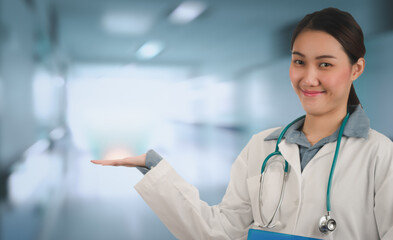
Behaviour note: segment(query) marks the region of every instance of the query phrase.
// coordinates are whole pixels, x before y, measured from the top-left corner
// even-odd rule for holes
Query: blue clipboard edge
[[[248,234],[248,236],[247,240],[265,240],[263,239],[270,240],[323,240],[321,239],[313,238],[287,234],[274,232],[260,230],[258,229],[249,229]]]

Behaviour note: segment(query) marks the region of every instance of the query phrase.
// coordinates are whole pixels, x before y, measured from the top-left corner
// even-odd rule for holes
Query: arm
[[[246,239],[248,229],[253,221],[251,206],[247,186],[247,170],[248,146],[246,146],[233,164],[231,171],[231,179],[222,202],[214,206],[210,206],[205,202],[200,200],[199,193],[197,189],[188,183],[177,174],[167,161],[161,159],[156,166],[147,172],[145,176],[135,187],[135,188],[146,202],[153,210],[161,220],[177,238],[190,240],[195,239]],[[108,166],[146,167],[147,163],[147,154],[140,155],[140,156],[114,160],[92,160],[93,163]]]
[[[213,206],[208,206],[206,202],[200,200],[199,193],[197,189],[188,183],[176,173],[167,161],[163,160],[154,168],[146,174],[144,178],[134,187],[146,202],[153,210],[161,220],[176,237],[180,239],[246,239],[248,229],[253,220],[251,210],[250,201],[246,184],[247,172],[247,146],[233,164],[231,172],[231,179],[224,197],[220,204]]]

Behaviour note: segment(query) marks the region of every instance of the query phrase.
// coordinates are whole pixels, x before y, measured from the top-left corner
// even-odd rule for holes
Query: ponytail
[[[360,102],[356,93],[354,87],[353,83],[352,83],[350,91],[348,100],[347,105],[347,106],[354,105],[359,105],[360,103]]]

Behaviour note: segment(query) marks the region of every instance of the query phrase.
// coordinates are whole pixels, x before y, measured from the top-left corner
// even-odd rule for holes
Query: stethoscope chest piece
[[[333,232],[336,228],[336,221],[332,218],[331,218],[329,214],[321,217],[319,224],[319,228],[322,233],[328,233]]]

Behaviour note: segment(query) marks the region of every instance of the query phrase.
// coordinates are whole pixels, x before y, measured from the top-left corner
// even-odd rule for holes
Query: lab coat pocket
[[[263,179],[261,179],[261,175],[254,176],[247,179],[247,183],[252,206],[252,210],[254,219],[254,224],[258,226],[263,226],[268,223],[271,221],[271,226],[272,225],[276,225],[275,229],[283,227],[283,223],[280,221],[280,208],[272,221],[270,220],[272,219],[280,201],[281,194],[281,190],[283,186],[283,168],[281,164],[274,164],[274,163],[267,166]]]

